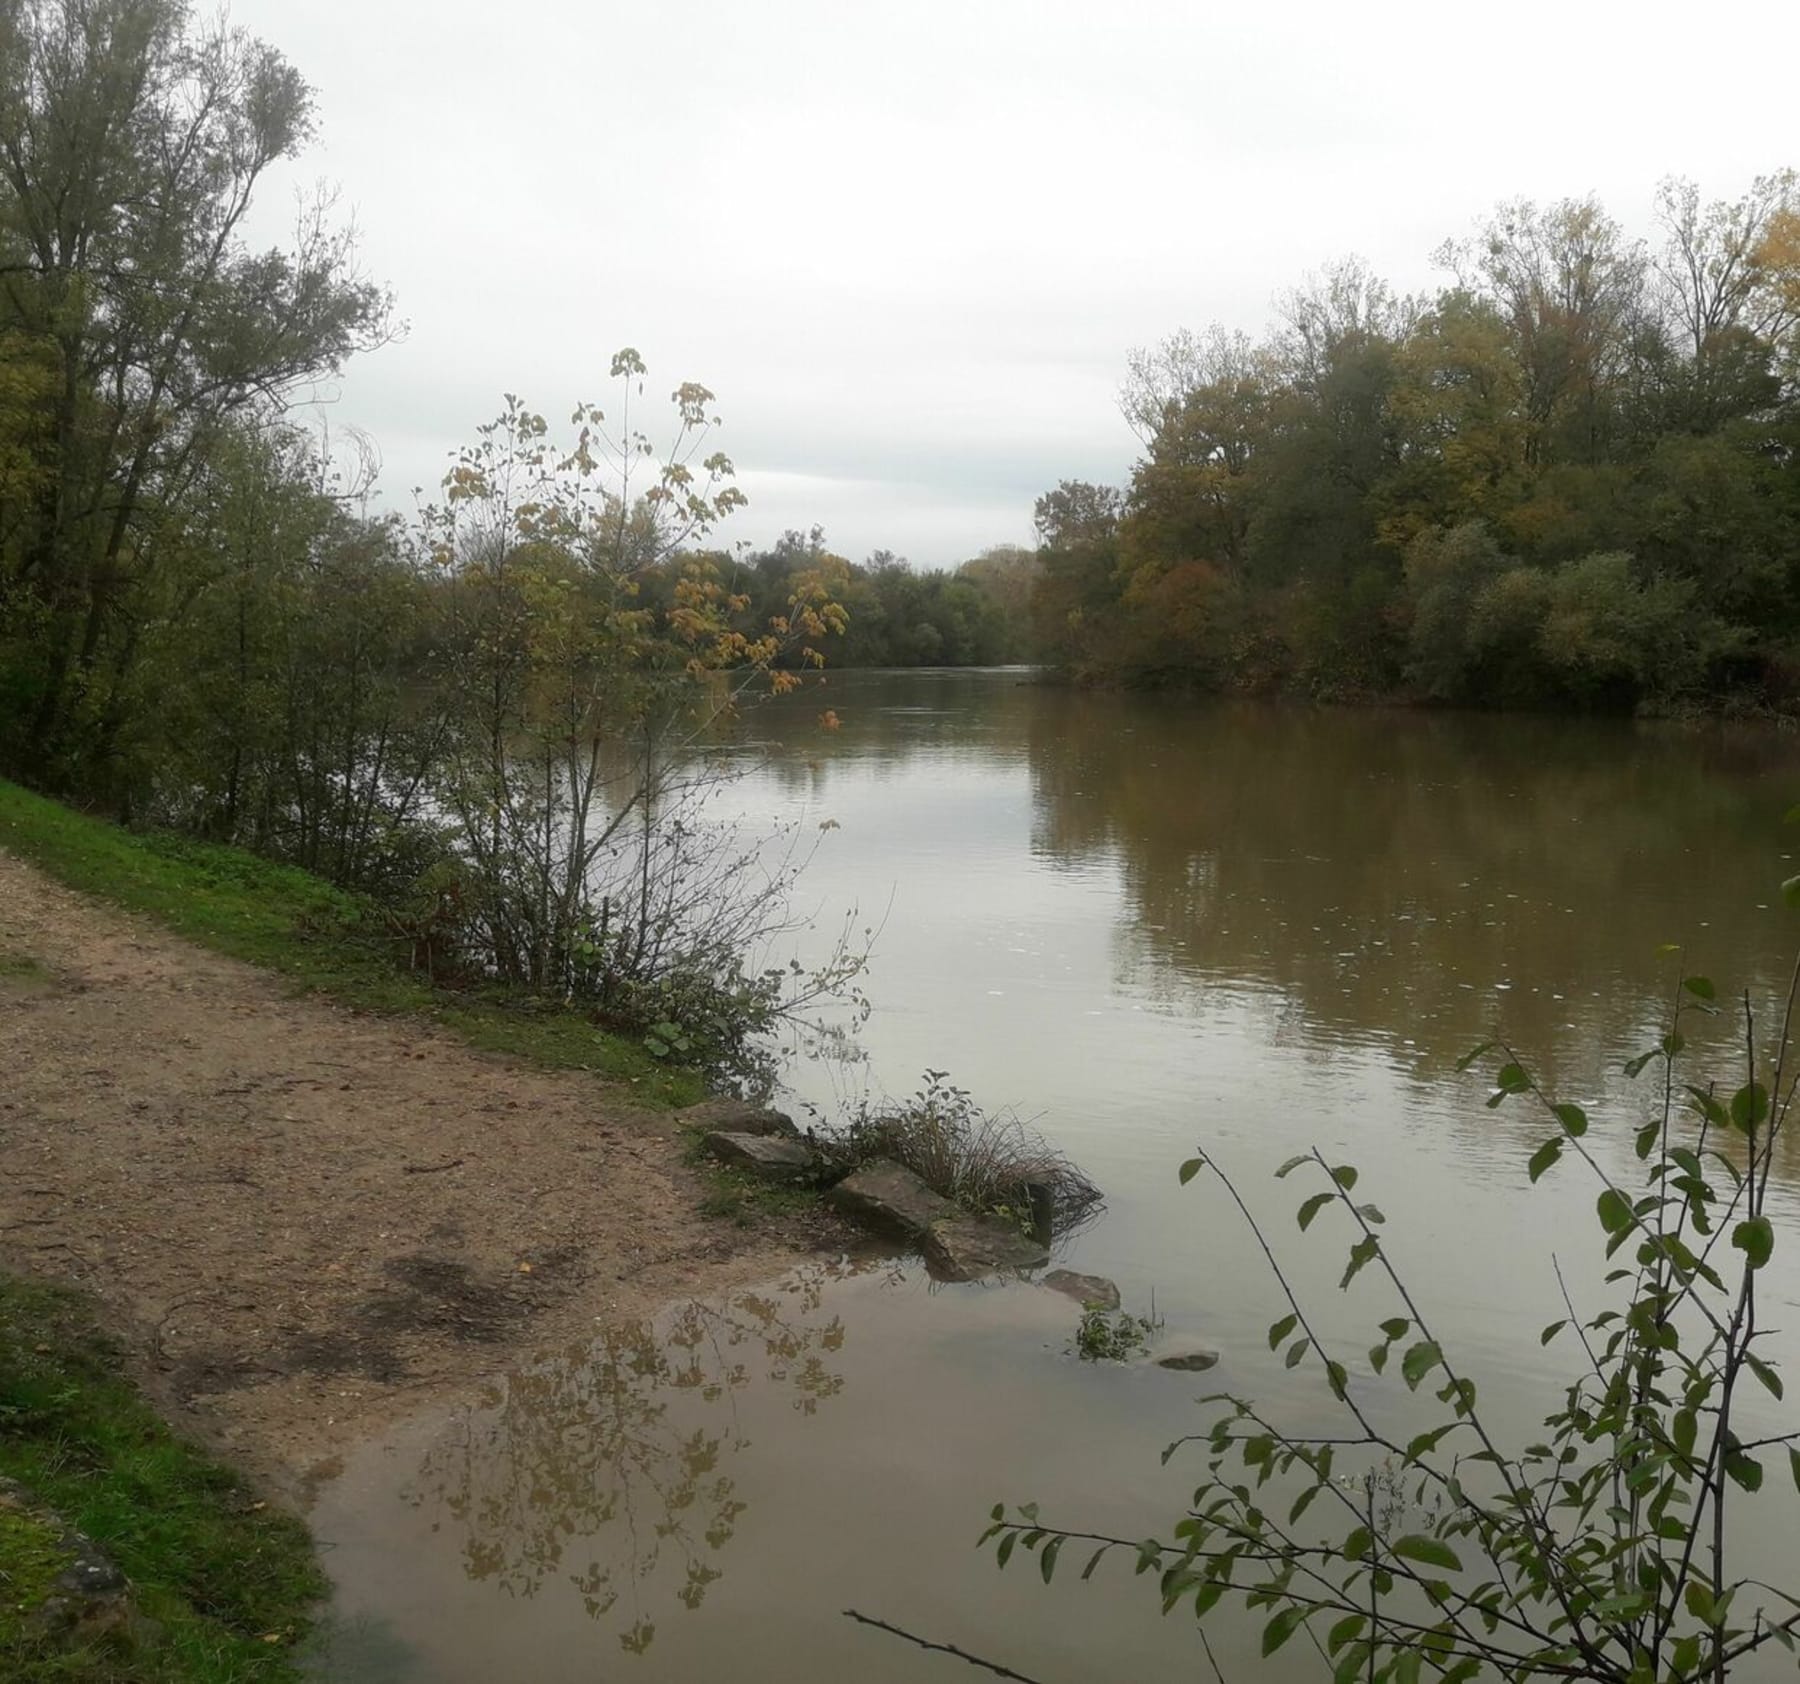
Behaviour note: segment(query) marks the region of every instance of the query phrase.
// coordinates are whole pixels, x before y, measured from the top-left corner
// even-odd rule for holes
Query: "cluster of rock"
[[[961,1283],[1040,1267],[1050,1259],[1047,1241],[999,1218],[970,1213],[936,1193],[914,1171],[889,1160],[872,1161],[835,1180],[837,1166],[781,1112],[728,1101],[714,1101],[686,1112],[683,1119],[702,1128],[705,1148],[714,1159],[775,1185],[824,1186],[824,1198],[834,1209],[877,1234],[919,1250],[934,1278]]]
[[[841,1214],[882,1237],[918,1251],[935,1280],[966,1283],[1005,1274],[1023,1275],[1049,1262],[1048,1222],[1032,1234],[1001,1218],[974,1214],[938,1194],[913,1170],[887,1159],[864,1164],[846,1174],[782,1112],[736,1101],[718,1100],[688,1109],[682,1120],[702,1132],[705,1149],[712,1158],[774,1185],[823,1187],[825,1201]],[[1122,1304],[1118,1287],[1110,1279],[1058,1269],[1043,1276],[1039,1284],[1084,1306],[1116,1313]],[[1189,1338],[1168,1338],[1151,1347],[1145,1360],[1176,1371],[1201,1371],[1216,1364],[1217,1353]]]

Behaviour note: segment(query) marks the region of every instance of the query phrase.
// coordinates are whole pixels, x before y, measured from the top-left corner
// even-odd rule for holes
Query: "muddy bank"
[[[0,853],[0,1052],[0,1267],[80,1286],[96,1295],[148,1392],[182,1428],[293,1492],[338,1448],[468,1382],[515,1364],[522,1351],[582,1335],[596,1322],[641,1316],[669,1299],[767,1277],[844,1234],[823,1214],[749,1234],[699,1215],[696,1174],[682,1163],[670,1116],[634,1108],[627,1091],[490,1057],[415,1021],[366,1016],[315,997],[295,999],[281,980],[192,946],[148,922],[83,899]]]

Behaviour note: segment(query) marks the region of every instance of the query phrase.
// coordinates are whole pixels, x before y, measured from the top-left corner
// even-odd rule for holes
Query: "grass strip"
[[[695,1073],[657,1061],[638,1040],[597,1027],[579,1013],[533,997],[501,990],[457,991],[436,987],[401,963],[399,949],[373,903],[297,868],[268,861],[239,849],[160,832],[136,832],[85,814],[0,779],[0,845],[69,887],[150,917],[197,944],[284,975],[304,991],[317,991],[350,1006],[375,1012],[410,1012],[428,1017],[481,1050],[510,1054],[550,1068],[587,1070],[635,1086],[634,1098],[652,1104],[683,1106],[705,1097],[704,1081]]]

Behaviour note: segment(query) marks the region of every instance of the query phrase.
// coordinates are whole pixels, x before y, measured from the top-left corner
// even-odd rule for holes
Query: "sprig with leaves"
[[[1747,1573],[1731,1554],[1728,1508],[1763,1489],[1766,1455],[1783,1452],[1800,1488],[1800,1431],[1744,1438],[1740,1382],[1747,1377],[1780,1401],[1781,1376],[1762,1352],[1756,1287],[1776,1248],[1767,1203],[1777,1148],[1795,1099],[1788,1052],[1799,965],[1771,1048],[1760,1046],[1752,1001],[1741,998],[1743,1070],[1726,1085],[1686,1081],[1684,1021],[1722,1010],[1710,978],[1680,976],[1663,1036],[1625,1069],[1660,1076],[1655,1114],[1634,1133],[1642,1187],[1627,1186],[1593,1148],[1586,1110],[1549,1094],[1510,1046],[1477,1047],[1458,1068],[1499,1055],[1490,1107],[1532,1105],[1553,1125],[1526,1165],[1534,1185],[1566,1158],[1578,1159],[1598,1185],[1594,1214],[1606,1260],[1607,1305],[1583,1319],[1563,1285],[1566,1314],[1543,1329],[1544,1345],[1573,1332],[1582,1365],[1532,1444],[1510,1447],[1382,1242],[1383,1212],[1356,1197],[1358,1170],[1311,1150],[1278,1169],[1315,1182],[1296,1210],[1302,1232],[1336,1230],[1349,1241],[1341,1288],[1369,1270],[1391,1300],[1361,1379],[1326,1338],[1228,1172],[1204,1151],[1180,1167],[1183,1184],[1209,1175],[1241,1214],[1289,1305],[1267,1334],[1289,1368],[1311,1365],[1346,1418],[1341,1430],[1321,1436],[1291,1434],[1247,1399],[1223,1392],[1200,1401],[1216,1412],[1206,1428],[1169,1446],[1164,1461],[1202,1445],[1206,1467],[1170,1537],[1139,1541],[1052,1525],[1033,1507],[995,1506],[985,1535],[1002,1567],[1023,1548],[1049,1583],[1068,1544],[1085,1548],[1084,1580],[1115,1552],[1157,1578],[1165,1613],[1188,1601],[1196,1619],[1233,1600],[1262,1618],[1265,1657],[1304,1634],[1342,1684],[1462,1684],[1482,1673],[1673,1684],[1724,1679],[1735,1663],[1771,1644],[1794,1652],[1800,1598]],[[1397,1379],[1414,1398],[1398,1407],[1380,1382],[1397,1352]],[[1418,1431],[1392,1424],[1431,1405]],[[1372,1482],[1379,1474],[1394,1498],[1377,1506]]]

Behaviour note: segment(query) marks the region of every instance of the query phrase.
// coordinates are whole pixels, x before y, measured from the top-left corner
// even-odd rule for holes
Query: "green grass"
[[[482,1050],[511,1054],[548,1067],[585,1069],[635,1086],[634,1097],[653,1104],[686,1105],[705,1097],[704,1083],[696,1073],[662,1064],[636,1040],[597,1028],[578,1013],[499,991],[457,992],[436,988],[401,964],[400,952],[372,904],[303,871],[267,861],[244,851],[161,833],[140,833],[82,814],[0,779],[0,847],[29,861],[67,886],[151,917],[203,946],[284,974],[297,985],[369,1011],[423,1013]]]
[[[820,1205],[822,1188],[809,1185],[782,1185],[763,1181],[747,1172],[721,1163],[709,1155],[705,1146],[706,1129],[688,1127],[682,1134],[682,1150],[685,1161],[699,1172],[707,1186],[698,1208],[704,1216],[746,1228],[783,1223]]]
[[[23,1516],[0,1517],[0,1676],[16,1684],[244,1684],[293,1678],[288,1652],[308,1627],[311,1609],[327,1589],[300,1521],[258,1501],[241,1480],[171,1434],[120,1371],[117,1353],[96,1331],[83,1305],[70,1294],[0,1276],[0,1473],[24,1484],[43,1504],[102,1548],[129,1577],[136,1609],[148,1623],[140,1632],[73,1650],[49,1647],[28,1634],[19,1607],[35,1600],[62,1565],[55,1539]]]

